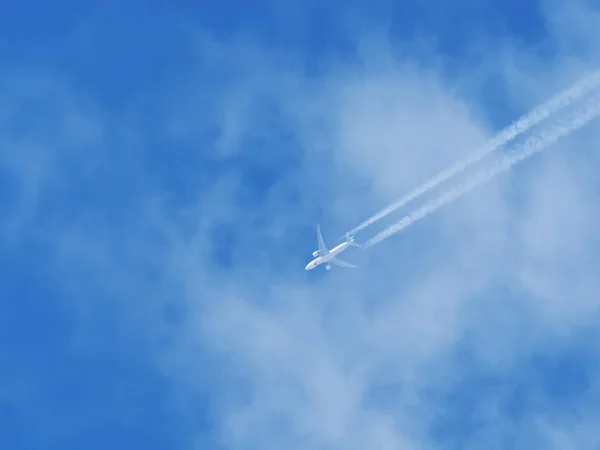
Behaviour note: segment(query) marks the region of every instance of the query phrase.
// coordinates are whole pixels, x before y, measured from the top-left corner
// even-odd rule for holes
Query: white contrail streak
[[[527,131],[551,115],[572,104],[589,92],[600,86],[600,70],[596,70],[580,80],[567,89],[557,94],[545,103],[537,107],[503,130],[481,147],[477,149],[463,160],[446,169],[440,173],[368,219],[349,232],[353,234],[376,222],[444,181],[482,159],[487,155],[510,141],[522,133]]]
[[[521,146],[514,150],[516,154],[502,158],[490,170],[480,172],[475,176],[447,191],[435,199],[409,214],[399,221],[381,232],[366,242],[363,247],[371,247],[443,207],[451,203],[471,191],[476,187],[490,180],[497,175],[508,170],[513,166],[537,153],[586,124],[600,114],[600,97],[593,102],[576,113],[569,119],[552,127],[546,131],[542,131],[539,135],[529,139]]]

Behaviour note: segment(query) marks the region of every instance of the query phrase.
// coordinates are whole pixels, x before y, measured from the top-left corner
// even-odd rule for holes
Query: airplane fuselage
[[[310,262],[309,262],[305,268],[305,270],[311,270],[321,264],[329,262],[332,259],[337,255],[342,252],[351,245],[347,242],[345,242],[340,244],[332,249],[326,254],[320,255]]]

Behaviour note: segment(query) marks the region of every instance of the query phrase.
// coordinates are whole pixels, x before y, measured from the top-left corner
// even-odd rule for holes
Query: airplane
[[[352,246],[361,248],[361,245],[354,242],[354,236],[350,236],[347,232],[345,236],[346,240],[329,251],[324,242],[319,225],[317,225],[317,237],[319,249],[313,252],[312,255],[315,259],[308,263],[304,270],[311,270],[320,265],[326,263],[325,269],[330,271],[332,263],[342,267],[355,268],[359,267],[340,260],[335,256]]]

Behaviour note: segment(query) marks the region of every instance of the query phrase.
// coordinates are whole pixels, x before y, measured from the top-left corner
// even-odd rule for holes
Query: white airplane
[[[319,249],[313,252],[312,255],[315,259],[308,263],[304,270],[311,270],[321,264],[326,263],[325,269],[330,271],[332,263],[342,267],[357,268],[359,267],[340,260],[335,257],[337,255],[345,250],[350,246],[361,247],[360,245],[354,242],[354,237],[346,233],[346,241],[338,245],[331,250],[328,250],[324,242],[319,226],[317,224],[317,237]]]

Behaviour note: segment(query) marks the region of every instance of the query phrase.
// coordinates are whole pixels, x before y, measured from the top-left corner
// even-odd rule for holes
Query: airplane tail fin
[[[347,232],[345,235],[346,242],[351,246],[362,248],[362,245],[359,244],[355,242],[354,237],[354,235],[351,235]]]

